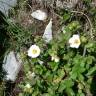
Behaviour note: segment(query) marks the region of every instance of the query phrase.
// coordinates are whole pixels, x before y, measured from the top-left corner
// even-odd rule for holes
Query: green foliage
[[[96,91],[96,83],[92,82],[95,81],[94,77],[96,73],[96,42],[95,38],[91,39],[90,32],[91,27],[86,23],[90,23],[89,18],[82,14],[80,14],[77,10],[77,13],[75,14],[68,10],[63,10],[63,12],[59,15],[62,15],[63,19],[61,19],[61,23],[64,28],[58,35],[58,37],[54,38],[50,43],[46,44],[44,40],[43,40],[41,36],[34,36],[33,38],[32,32],[36,31],[32,25],[32,29],[28,30],[27,30],[18,24],[14,24],[13,22],[8,21],[9,25],[7,29],[7,33],[10,38],[10,43],[11,47],[17,51],[18,50],[20,51],[24,69],[24,77],[21,83],[17,85],[22,90],[19,96],[88,96],[92,93],[90,92]],[[96,22],[96,8],[91,8],[91,4],[90,4],[92,0],[83,0],[84,5],[84,9],[82,11],[85,13],[89,13],[89,16],[95,17],[91,19],[93,22],[95,30]],[[40,48],[41,52],[38,58],[31,58],[27,56],[27,52],[28,48],[33,44],[37,44]],[[71,48],[69,43],[69,39],[75,34],[79,34],[81,43],[79,47],[80,48]],[[26,0],[20,0],[21,2],[25,1],[24,3],[20,3],[19,6],[22,10],[27,9],[22,5],[26,5]],[[17,16],[18,11],[18,7],[14,13],[12,14]],[[55,56],[55,59],[59,59],[57,63],[56,60],[52,60],[52,56]],[[85,25],[87,27],[84,29]]]
[[[40,47],[41,51],[41,53],[39,57],[37,58],[29,58],[26,53],[27,52],[22,53],[21,57],[24,62],[24,68],[25,74],[24,79],[19,85],[19,86],[22,90],[22,93],[19,94],[19,96],[26,96],[26,93],[28,96],[32,95],[33,96],[61,96],[65,95],[70,96],[86,96],[86,93],[88,96],[88,92],[86,91],[90,90],[91,84],[89,81],[91,82],[93,77],[96,70],[96,65],[95,67],[96,61],[96,55],[93,53],[96,53],[95,41],[90,40],[92,39],[87,40],[82,34],[84,33],[80,33],[80,38],[81,44],[78,49],[74,48],[71,48],[69,42],[68,44],[68,40],[72,37],[72,35],[76,34],[81,27],[80,23],[77,21],[73,21],[66,25],[64,30],[65,32],[66,33],[61,32],[56,39],[54,39],[48,44],[44,43],[44,41],[39,37],[34,38],[34,44],[38,45]],[[59,59],[58,63],[54,61],[56,60],[52,60],[52,56],[56,55]],[[26,85],[29,84],[30,84],[31,87],[26,89]],[[35,72],[35,76],[31,75]],[[86,47],[86,51],[85,49]],[[91,81],[90,80],[91,77]]]
[[[7,28],[7,34],[9,35],[10,39],[10,44],[12,47],[13,48],[16,50],[20,50],[20,48],[27,47],[27,45],[28,45],[32,44],[33,40],[32,31],[30,33],[30,31],[25,29],[21,26],[18,24],[17,25],[12,22],[9,20],[7,21],[9,25]],[[33,30],[34,32],[34,27]]]

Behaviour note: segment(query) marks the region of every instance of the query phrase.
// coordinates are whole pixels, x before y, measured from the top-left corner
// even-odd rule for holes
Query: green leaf
[[[70,79],[65,79],[67,80],[62,80],[59,87],[58,92],[62,92],[64,89],[71,88],[74,84],[74,82]]]
[[[43,70],[42,66],[38,64],[38,65],[35,66],[34,72],[37,74],[38,74],[42,75],[44,70]]]
[[[62,79],[65,75],[64,69],[58,69],[57,74],[61,79]]]
[[[82,74],[78,74],[78,78],[81,82],[82,81],[84,80],[84,76]]]
[[[67,88],[66,91],[67,95],[70,96],[75,96],[75,94],[72,88]]]
[[[66,12],[65,14],[64,12],[63,19],[65,21],[66,21],[70,18],[71,14]]]
[[[48,64],[52,70],[52,71],[56,71],[58,68],[58,63],[54,62],[49,62]]]
[[[87,57],[86,58],[87,64],[92,64],[92,63],[95,58],[93,56],[89,56]]]
[[[53,73],[52,75],[51,71],[48,70],[44,75],[43,73],[43,77],[49,81],[50,82],[51,82],[53,78]]]
[[[86,44],[86,48],[91,48],[95,45],[94,44],[93,42],[88,42],[90,43]]]
[[[31,65],[27,63],[23,65],[24,67],[24,72],[26,73],[30,71],[30,67]]]
[[[71,79],[67,80],[66,78],[65,82],[66,88],[71,88],[74,84],[74,83]]]
[[[30,61],[34,64],[35,63],[38,61],[38,58],[32,58]]]
[[[71,23],[66,26],[65,31],[68,32],[73,32],[77,30],[81,27],[78,21],[72,21]]]
[[[91,68],[90,69],[87,74],[87,76],[89,76],[93,74],[95,71],[96,73],[96,66],[95,66]]]
[[[71,77],[73,80],[77,80],[76,79],[78,75],[77,72],[72,73],[71,71],[70,75],[70,79]]]
[[[55,96],[55,92],[52,88],[48,88],[48,92],[50,95],[51,96]]]
[[[58,92],[60,93],[66,88],[65,81],[62,80],[59,87]]]
[[[85,96],[85,94],[81,91],[83,90],[79,89],[77,95],[78,96]]]

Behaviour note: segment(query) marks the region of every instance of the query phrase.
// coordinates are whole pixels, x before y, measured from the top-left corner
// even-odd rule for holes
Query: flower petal
[[[32,58],[35,58],[39,56],[40,54],[40,49],[37,45],[33,45],[29,48],[28,52],[28,56]],[[33,52],[35,49],[36,52],[35,53]]]

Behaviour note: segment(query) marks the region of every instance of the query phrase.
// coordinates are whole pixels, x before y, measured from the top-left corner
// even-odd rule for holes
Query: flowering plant
[[[46,45],[46,42],[39,36],[38,35],[35,39],[34,37],[34,44],[29,48],[27,52],[22,52],[21,55],[23,62],[24,66],[24,70],[25,74],[24,79],[19,85],[19,86],[22,90],[22,92],[18,95],[21,96],[66,96],[85,96],[91,94],[90,89],[91,89],[92,79],[94,75],[94,72],[96,72],[96,54],[95,56],[96,50],[96,45],[95,47],[96,42],[91,39],[88,39],[91,37],[84,33],[80,32],[78,33],[76,32],[80,31],[81,26],[78,21],[72,21],[72,22],[65,26],[64,30],[58,34],[58,37],[56,37],[48,43]]]

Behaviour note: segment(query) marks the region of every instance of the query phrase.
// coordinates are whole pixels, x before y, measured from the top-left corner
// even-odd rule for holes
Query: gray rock
[[[33,2],[41,4],[43,6],[48,6],[49,8],[49,6],[53,8],[57,7],[55,8],[61,8],[61,9],[65,8],[70,9],[74,8],[79,1],[80,0],[30,0]]]
[[[8,10],[15,6],[17,4],[17,0],[0,0],[0,11],[1,11],[6,15],[8,15]]]
[[[37,11],[32,12],[31,16],[36,19],[39,20],[43,21],[47,19],[47,15],[44,11],[40,10],[35,10]]]
[[[53,37],[52,36],[52,20],[51,18],[48,24],[45,29],[43,36],[43,38],[47,44],[48,43],[52,40]]]
[[[70,9],[75,7],[79,0],[63,0],[65,1],[61,0],[56,0],[56,7],[59,8],[66,8]]]
[[[3,68],[7,74],[5,79],[8,80],[15,81],[16,79],[16,77],[18,73],[20,70],[22,62],[20,58],[20,55],[19,54],[15,55],[14,51],[12,51],[7,55],[6,55],[3,62],[4,64],[3,63]]]

